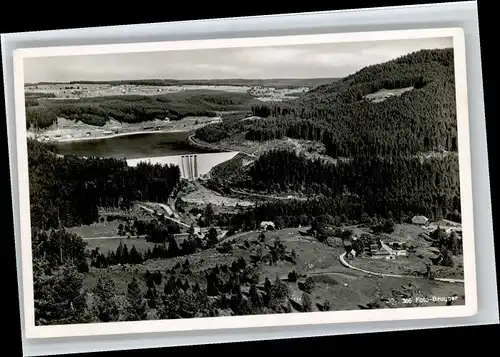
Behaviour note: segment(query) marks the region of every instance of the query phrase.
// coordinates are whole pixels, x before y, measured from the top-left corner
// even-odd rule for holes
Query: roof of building
[[[415,223],[424,223],[429,221],[429,219],[427,217],[423,216],[415,216],[412,218],[412,222]]]

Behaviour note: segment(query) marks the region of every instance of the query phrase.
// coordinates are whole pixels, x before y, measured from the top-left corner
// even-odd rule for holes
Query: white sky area
[[[340,78],[355,72],[366,66],[387,61],[409,53],[423,49],[452,48],[452,38],[423,39],[401,40],[284,46],[241,48],[209,49],[116,54],[66,56],[29,58],[24,60],[25,83],[46,82],[65,82],[82,80],[95,81],[140,79],[244,79],[307,78]]]

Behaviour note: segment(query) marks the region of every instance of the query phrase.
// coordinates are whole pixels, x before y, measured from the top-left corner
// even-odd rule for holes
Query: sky
[[[431,49],[452,47],[452,38],[399,40],[326,44],[241,48],[212,49],[116,54],[66,56],[31,58],[24,59],[25,83],[46,82],[65,82],[82,80],[93,81],[147,79],[238,79],[305,78],[339,78],[353,73],[368,65],[384,62],[421,49]]]

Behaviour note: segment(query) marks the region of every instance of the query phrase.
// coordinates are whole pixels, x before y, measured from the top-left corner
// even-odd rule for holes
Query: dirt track
[[[395,274],[388,274],[372,272],[370,271],[361,269],[353,266],[354,265],[349,264],[345,258],[346,253],[344,253],[339,256],[339,259],[342,265],[348,268],[365,273],[366,274],[383,277],[407,278],[412,279],[425,279],[424,277],[414,276],[401,275]],[[460,279],[437,278],[433,278],[432,280],[450,283],[464,283],[464,280]]]

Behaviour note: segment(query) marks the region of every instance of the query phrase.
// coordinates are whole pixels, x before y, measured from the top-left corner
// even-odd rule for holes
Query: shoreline
[[[57,139],[41,140],[35,136],[34,139],[40,141],[51,143],[63,143],[74,142],[89,141],[110,139],[118,137],[127,136],[131,136],[143,134],[148,135],[146,134],[177,133],[183,133],[183,132],[187,133],[195,129],[173,129],[171,130],[168,129],[164,130],[138,130],[113,134],[108,134],[100,136],[83,137],[67,138]]]

